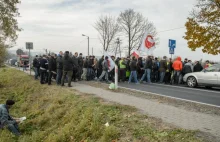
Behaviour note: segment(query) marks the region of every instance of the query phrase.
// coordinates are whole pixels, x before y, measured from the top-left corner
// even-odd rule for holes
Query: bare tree
[[[112,43],[113,43],[116,36],[119,32],[119,26],[117,22],[116,18],[115,18],[111,16],[100,16],[98,20],[96,22],[94,28],[98,31],[100,36],[99,37],[100,41],[103,46],[103,48],[106,52],[107,51]]]
[[[125,36],[128,38],[128,46],[125,48],[128,48],[128,54],[131,55],[131,49],[132,51],[135,47],[136,48],[140,47],[141,41],[144,34],[147,31],[155,37],[157,34],[156,29],[153,23],[148,21],[148,19],[144,18],[143,15],[137,12],[136,12],[132,9],[128,9],[123,12],[122,11],[118,19],[118,23],[120,24],[120,27]],[[155,40],[157,44],[159,40],[159,39],[156,36]]]

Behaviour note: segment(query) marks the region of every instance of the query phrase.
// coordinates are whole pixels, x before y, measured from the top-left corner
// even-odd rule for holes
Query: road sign
[[[174,52],[175,48],[170,47],[169,50],[169,54],[174,54]]]
[[[28,50],[33,49],[33,42],[26,42],[26,49],[30,49]]]
[[[176,48],[176,40],[169,39],[169,43],[168,43],[170,48]]]

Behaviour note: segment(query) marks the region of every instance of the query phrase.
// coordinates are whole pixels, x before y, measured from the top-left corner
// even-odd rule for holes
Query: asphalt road
[[[155,93],[158,94],[167,96],[174,97],[182,99],[204,103],[212,105],[220,106],[220,88],[211,89],[209,90],[202,88],[190,88],[182,86],[175,86],[159,84],[137,84],[139,85],[133,84],[123,83],[119,83],[119,86],[142,91]]]

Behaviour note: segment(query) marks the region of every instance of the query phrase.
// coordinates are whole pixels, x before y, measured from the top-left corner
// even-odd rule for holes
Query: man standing
[[[185,64],[183,68],[183,71],[184,75],[190,73],[194,72],[193,71],[193,67],[191,59],[190,61],[189,59],[188,63]]]
[[[158,82],[159,80],[158,73],[159,75],[158,70],[159,72],[159,66],[160,64],[157,57],[155,57],[155,59],[153,63],[152,72],[153,70],[152,75],[153,73],[152,77],[153,75],[152,79],[153,77],[153,82]]]
[[[39,75],[39,71],[40,65],[38,57],[38,56],[37,54],[33,61],[33,65],[35,74],[35,80],[37,80]]]
[[[177,58],[174,62],[172,66],[174,70],[174,75],[173,73],[172,81],[170,81],[175,83],[176,81],[178,85],[179,83],[180,85],[180,81],[179,77],[180,79],[180,74],[182,70],[183,66],[182,62],[181,61],[181,57],[177,57]]]
[[[160,61],[160,65],[159,69],[160,73],[160,83],[163,83],[164,82],[164,78],[167,68],[167,60],[166,62],[167,57],[165,56],[164,55],[163,60]]]
[[[152,57],[150,56],[149,55],[145,63],[145,71],[140,81],[140,82],[144,82],[143,81],[146,77],[147,75],[147,82],[150,83],[151,83],[151,73],[153,62],[152,61]]]
[[[78,70],[78,65],[79,67],[78,62],[78,52],[75,52],[75,53],[72,58],[73,62],[73,74],[72,78],[75,83],[76,81]]]
[[[20,136],[20,133],[18,125],[20,122],[20,120],[15,118],[12,118],[9,113],[9,109],[16,103],[12,100],[8,100],[7,99],[6,104],[0,104],[0,129],[6,127],[7,127],[9,131],[13,133],[14,135],[19,136]]]
[[[134,78],[134,80],[136,84],[138,84],[137,75],[137,58],[136,60],[134,56],[133,55],[132,60],[130,63],[130,68],[131,72],[128,83],[131,83],[133,76]]]
[[[84,60],[83,58],[83,73],[81,77],[84,81],[85,80],[87,79],[87,71],[88,65],[88,61],[87,56]]]
[[[56,81],[57,85],[60,85],[61,84],[61,80],[63,72],[63,64],[62,59],[63,53],[64,52],[60,51],[56,60],[57,68],[57,74]]]
[[[120,80],[124,81],[122,82],[126,81],[126,65],[125,58],[123,58],[119,61],[120,75]]]
[[[40,83],[43,84],[45,83],[45,78],[47,70],[48,62],[46,58],[46,55],[43,55],[43,57],[40,61],[40,75],[41,73],[40,79]]]
[[[172,64],[172,59],[170,58],[168,62],[167,60],[167,68],[164,80],[165,84],[170,84],[171,82],[171,75],[173,70],[172,66],[173,62]]]
[[[199,62],[200,61],[196,61],[195,64],[193,71],[195,72],[199,72],[203,70],[203,68]]]
[[[101,75],[102,71],[102,63],[104,60],[104,55],[99,59],[98,64],[97,76],[99,77]]]
[[[78,71],[78,79],[80,82],[81,78],[83,71],[83,60],[82,53],[79,54],[78,63],[79,66]]]
[[[64,55],[63,62],[63,74],[61,82],[61,86],[64,86],[64,81],[67,75],[68,79],[68,87],[73,87],[71,86],[71,82],[73,71],[73,61],[69,54],[69,51],[66,51]]]
[[[109,82],[108,77],[109,66],[108,65],[108,56],[106,56],[105,59],[102,64],[102,68],[103,70],[101,75],[98,80],[98,82],[99,80],[100,82],[105,75],[105,81],[108,82]]]
[[[48,85],[51,85],[51,80],[53,75],[56,74],[56,61],[54,57],[56,56],[53,54],[51,54],[50,58],[49,56],[48,67],[49,72],[48,81]]]

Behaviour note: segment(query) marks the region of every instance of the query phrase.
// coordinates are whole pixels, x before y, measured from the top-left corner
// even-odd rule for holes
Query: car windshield
[[[210,72],[219,72],[220,70],[220,64],[216,64],[214,65],[203,70],[203,71]]]

